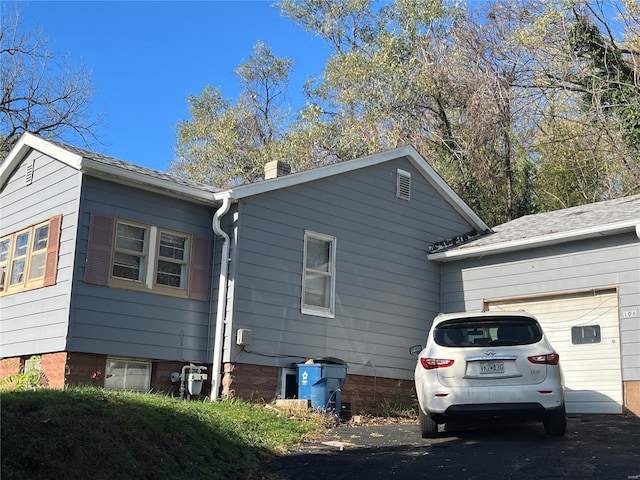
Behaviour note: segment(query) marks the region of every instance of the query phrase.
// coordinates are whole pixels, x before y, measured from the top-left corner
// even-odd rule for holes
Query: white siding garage
[[[527,310],[538,318],[550,341],[559,354],[565,378],[566,394],[566,407],[568,413],[622,413],[623,398],[620,353],[620,341],[618,307],[618,295],[616,289],[605,289],[541,297],[486,300],[486,309],[497,311]]]

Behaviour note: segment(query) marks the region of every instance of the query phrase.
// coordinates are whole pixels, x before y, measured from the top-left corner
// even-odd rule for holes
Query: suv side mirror
[[[421,345],[415,345],[411,347],[410,346],[409,351],[410,355],[414,356],[418,356],[421,351],[423,350],[423,346]]]

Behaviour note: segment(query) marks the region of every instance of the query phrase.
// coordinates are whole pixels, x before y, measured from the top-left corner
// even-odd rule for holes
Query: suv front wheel
[[[565,434],[566,430],[566,412],[564,403],[560,409],[552,410],[547,412],[543,421],[545,432],[548,435],[561,436]]]
[[[438,432],[438,423],[433,420],[430,416],[424,413],[419,406],[419,418],[422,438],[433,438],[437,436]]]

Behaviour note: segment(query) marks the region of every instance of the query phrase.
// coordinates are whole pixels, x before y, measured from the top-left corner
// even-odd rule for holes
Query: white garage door
[[[595,291],[529,299],[504,299],[487,301],[488,310],[509,311],[522,309],[535,315],[539,320],[550,341],[559,354],[565,378],[566,394],[566,407],[568,413],[622,413],[623,396],[622,387],[617,291],[610,290]]]

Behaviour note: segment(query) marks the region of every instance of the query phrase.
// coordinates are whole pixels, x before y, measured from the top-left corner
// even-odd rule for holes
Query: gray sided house
[[[52,387],[79,384],[178,393],[178,386],[171,374],[190,364],[206,366],[209,377],[204,393],[264,400],[297,396],[295,365],[308,360],[340,359],[348,365],[348,377],[342,389],[342,401],[357,410],[378,400],[408,399],[413,385],[413,358],[408,355],[408,347],[423,340],[432,318],[442,309],[444,264],[428,260],[428,245],[469,232],[484,233],[489,229],[410,146],[306,172],[296,173],[222,191],[25,133],[0,167],[0,265],[2,269],[0,330],[2,375],[6,377],[37,354],[41,371]]]
[[[423,342],[433,318],[438,312],[525,309],[538,316],[562,361],[569,413],[640,413],[640,195],[525,217],[489,229],[410,146],[301,173],[290,174],[277,162],[271,165],[264,181],[224,191],[25,133],[0,167],[0,374],[4,378],[26,366],[39,368],[51,387],[82,384],[179,394],[181,384],[173,374],[190,365],[207,367],[208,379],[202,394],[269,401],[298,395],[296,365],[311,359],[325,363],[339,359],[349,365],[341,401],[357,411],[380,400],[410,400],[415,359],[408,355],[408,346]]]

